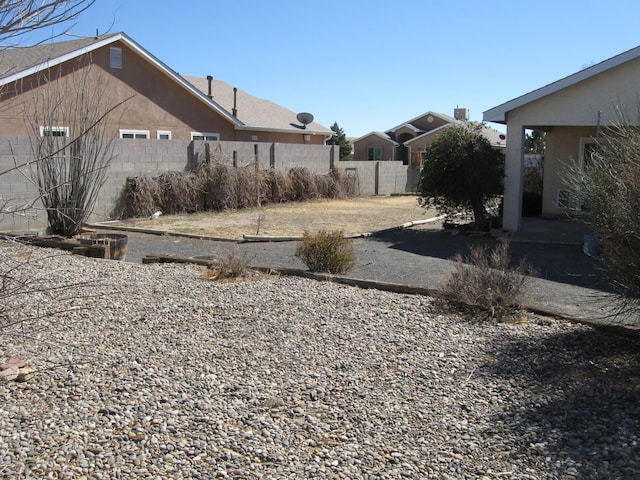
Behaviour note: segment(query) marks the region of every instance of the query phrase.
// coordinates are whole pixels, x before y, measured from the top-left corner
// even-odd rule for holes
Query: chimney
[[[233,104],[232,115],[235,117],[237,117],[237,89],[235,86],[233,89]]]
[[[469,109],[467,108],[455,108],[454,111],[454,118],[457,120],[464,121],[468,121],[469,119]]]
[[[206,77],[208,81],[208,94],[207,96],[211,99],[213,98],[212,93],[212,82],[213,78],[210,74]]]

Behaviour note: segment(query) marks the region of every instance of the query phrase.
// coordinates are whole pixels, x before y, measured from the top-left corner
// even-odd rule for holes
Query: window
[[[570,190],[563,189],[559,189],[557,193],[557,204],[558,208],[569,209],[574,210],[578,210],[578,207],[575,196]]]
[[[220,137],[219,133],[194,132],[191,132],[191,140],[196,140],[215,141],[219,141]]]
[[[110,47],[110,67],[116,69],[121,69],[122,67],[122,49],[117,47]]]
[[[594,155],[598,153],[598,143],[594,138],[590,137],[588,138],[580,138],[580,169],[584,170],[586,166],[590,164]],[[573,206],[575,210],[587,212],[590,210],[586,202],[582,199],[582,195],[578,194],[578,198],[575,199]]]
[[[379,146],[376,146],[372,147],[368,147],[367,152],[367,160],[381,160],[382,154],[382,148]]]
[[[127,139],[149,139],[149,131],[137,130],[129,130],[119,129],[120,138]]]
[[[584,169],[585,165],[589,164],[593,155],[593,154],[597,152],[597,142],[592,138],[581,138],[580,141],[580,149],[581,169]]]
[[[69,127],[53,126],[40,126],[39,128],[40,132],[40,136],[63,137],[69,137]]]
[[[157,130],[157,139],[162,140],[171,140],[172,136],[172,132],[170,131]]]

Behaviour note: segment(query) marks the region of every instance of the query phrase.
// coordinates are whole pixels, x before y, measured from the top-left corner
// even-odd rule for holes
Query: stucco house
[[[430,111],[392,128],[384,132],[371,132],[353,141],[353,159],[357,161],[401,161],[406,165],[420,166],[422,164],[423,154],[427,146],[448,126],[467,121],[469,117],[468,109],[456,108],[454,112],[454,117],[444,114]],[[492,128],[484,126],[483,133],[496,148],[502,148],[506,145],[504,135]]]
[[[108,132],[115,138],[174,140],[209,140],[251,142],[272,142],[323,145],[334,133],[329,129],[313,122],[305,126],[298,121],[296,113],[267,100],[260,99],[211,77],[205,79],[181,76],[124,33],[114,33],[99,36],[4,50],[0,56],[0,136],[34,134],[34,125],[26,120],[33,109],[30,104],[55,82],[60,89],[75,89],[90,67],[92,78],[99,82],[105,104],[114,105],[133,95],[117,113],[108,117]],[[40,129],[54,135],[64,136],[67,132],[64,125],[39,125]]]
[[[581,206],[572,197],[562,179],[562,170],[572,162],[584,162],[590,151],[594,147],[601,128],[616,123],[619,111],[636,118],[640,105],[640,89],[636,83],[640,75],[640,46],[630,50],[509,101],[484,112],[483,120],[507,125],[507,130],[503,228],[508,231],[520,231],[522,224],[521,214],[523,186],[524,144],[525,130],[530,129],[546,132],[546,143],[542,215],[550,217],[565,216],[580,210]]]

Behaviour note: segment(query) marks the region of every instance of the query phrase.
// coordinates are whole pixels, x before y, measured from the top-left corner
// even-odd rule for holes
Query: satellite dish
[[[300,112],[302,113],[297,114],[297,119],[302,125],[303,123],[303,128],[306,128],[306,125],[314,121],[314,116],[310,113],[304,112]]]

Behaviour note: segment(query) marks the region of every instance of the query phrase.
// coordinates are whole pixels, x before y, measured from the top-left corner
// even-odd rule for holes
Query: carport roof
[[[572,86],[580,82],[630,61],[640,57],[640,46],[632,49],[610,58],[592,66],[528,93],[483,112],[483,121],[506,124],[507,118],[507,113],[518,108],[561,90]]]

